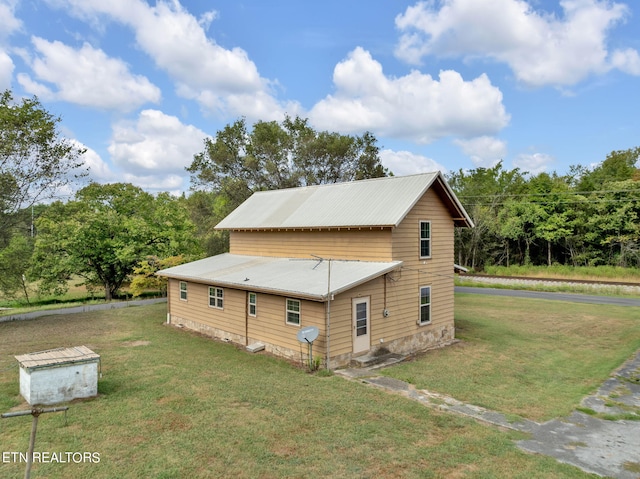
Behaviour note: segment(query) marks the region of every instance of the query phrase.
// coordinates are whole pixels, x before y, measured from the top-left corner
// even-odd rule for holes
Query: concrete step
[[[403,361],[406,357],[399,354],[393,353],[378,354],[376,353],[369,353],[364,355],[352,358],[350,366],[354,368],[378,368],[388,366]]]

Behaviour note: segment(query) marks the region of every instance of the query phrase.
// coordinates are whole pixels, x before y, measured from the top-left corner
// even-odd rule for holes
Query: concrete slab
[[[640,475],[638,471],[640,464],[640,423],[635,421],[609,421],[596,418],[580,412],[574,412],[569,418],[550,421],[541,425],[533,431],[533,437],[529,440],[518,441],[518,446],[527,451],[547,455],[555,458],[561,462],[577,466],[585,471],[603,476],[621,479],[637,479]]]

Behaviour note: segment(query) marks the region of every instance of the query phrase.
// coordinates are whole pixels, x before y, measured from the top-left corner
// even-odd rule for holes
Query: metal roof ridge
[[[383,181],[396,180],[421,176],[425,176],[441,174],[440,170],[436,170],[429,172],[415,173],[407,175],[395,176],[387,176],[350,180],[331,183],[326,183],[298,186],[267,190],[259,190],[252,193],[252,195],[259,194],[272,193],[285,191],[289,192],[293,190],[308,189],[313,189],[335,187],[351,185],[377,181]]]

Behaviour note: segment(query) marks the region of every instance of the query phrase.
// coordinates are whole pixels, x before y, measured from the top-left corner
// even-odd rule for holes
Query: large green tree
[[[228,214],[228,199],[222,195],[212,191],[194,191],[185,200],[192,221],[196,226],[196,230],[195,234],[207,256],[212,256],[223,253],[228,250],[229,236],[229,232],[225,230],[214,230],[215,226]]]
[[[227,199],[227,207],[232,210],[255,191],[347,181],[368,178],[386,176],[389,172],[381,164],[375,137],[368,132],[359,137],[323,131],[319,132],[310,127],[306,119],[286,117],[282,123],[258,121],[250,131],[244,119],[240,119],[218,132],[214,139],[206,138],[204,150],[194,156],[193,162],[187,169],[192,175],[191,179],[194,189],[203,189],[217,192]]]
[[[591,263],[609,264],[626,267],[640,265],[640,182],[631,180],[604,183],[607,192],[597,197],[591,197],[586,209],[587,213],[584,222],[586,229],[584,236],[600,253],[591,257]]]
[[[36,97],[23,99],[18,103],[14,102],[11,92],[7,90],[0,95],[0,248],[6,246],[10,240],[12,228],[16,221],[16,213],[37,203],[54,198],[65,187],[79,177],[84,175],[82,156],[85,150],[69,140],[62,138],[57,129],[60,118],[56,117],[44,109]]]
[[[610,152],[604,161],[591,170],[584,168],[581,171],[580,179],[578,185],[579,191],[586,191],[603,190],[606,183],[624,181],[633,179],[640,180],[640,170],[636,166],[640,158],[640,146],[626,150],[618,150]]]
[[[180,254],[195,255],[199,253],[193,234],[194,228],[182,200],[164,193],[155,197],[133,185],[120,183],[104,185],[93,183],[77,192],[73,201],[53,203],[39,219],[37,225],[39,233],[36,239],[34,257],[34,272],[41,280],[41,289],[58,293],[65,291],[68,278],[75,274],[85,279],[87,285],[103,287],[106,299],[110,300],[134,271],[137,264],[150,256],[164,258]]]
[[[29,297],[28,282],[26,276],[33,250],[33,241],[27,236],[20,234],[14,234],[6,247],[0,250],[0,292],[6,297],[14,297],[19,290],[24,296],[25,300],[29,303]]]
[[[501,234],[500,225],[496,220],[507,199],[522,192],[526,186],[524,177],[519,169],[505,170],[501,162],[490,168],[479,168],[467,171],[461,169],[448,175],[449,183],[475,224],[475,228],[456,228],[455,235],[455,248],[459,264],[476,269],[481,268],[486,264],[498,264],[504,260],[509,263],[511,256],[508,238]]]
[[[529,179],[528,186],[529,195],[527,201],[539,207],[538,212],[538,218],[534,226],[534,237],[540,239],[546,244],[547,255],[547,265],[551,266],[555,258],[554,251],[560,243],[566,246],[568,238],[573,234],[575,223],[575,214],[572,210],[569,194],[569,178],[543,172]]]

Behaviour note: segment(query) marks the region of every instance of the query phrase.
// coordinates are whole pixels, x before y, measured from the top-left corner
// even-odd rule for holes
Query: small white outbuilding
[[[31,353],[15,356],[20,366],[20,393],[30,405],[52,405],[78,398],[85,398],[97,395],[97,387],[100,356],[85,346],[61,348]]]

